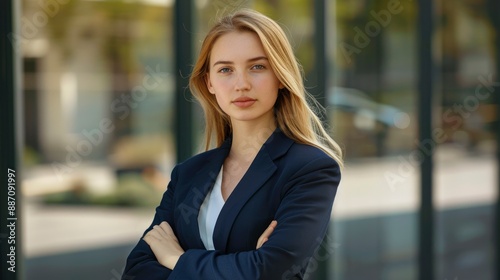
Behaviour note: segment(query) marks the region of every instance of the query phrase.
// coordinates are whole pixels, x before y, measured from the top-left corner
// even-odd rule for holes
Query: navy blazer
[[[173,271],[158,263],[148,244],[141,239],[129,255],[122,279],[147,280],[166,279],[270,279],[302,279],[308,263],[324,237],[330,220],[332,205],[341,176],[337,162],[316,147],[296,143],[277,129],[263,145],[246,173],[226,201],[218,217],[213,234],[215,250],[206,250],[200,238],[197,218],[200,207],[208,191],[213,185],[222,165],[230,150],[231,139],[226,140],[221,147],[199,154],[174,167],[169,185],[156,211],[152,224],[145,232],[163,221],[167,221],[173,229],[185,253],[181,256]],[[274,218],[278,223],[273,233],[260,249],[256,249],[257,240]]]

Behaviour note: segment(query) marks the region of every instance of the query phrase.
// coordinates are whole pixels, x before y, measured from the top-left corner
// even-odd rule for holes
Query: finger
[[[261,236],[258,240],[257,244],[256,249],[259,249],[267,240],[268,242],[268,238],[263,236]]]
[[[158,238],[157,238],[152,234],[149,233],[147,234],[143,237],[143,239],[147,244],[151,246],[151,244],[159,240]]]
[[[274,219],[262,234],[259,238],[257,244],[257,249],[261,247],[266,241],[268,241],[269,236],[271,235],[277,225],[277,221],[275,220]]]
[[[177,239],[173,230],[170,225],[166,222],[162,222],[160,225],[161,228],[165,234],[174,239],[177,240]]]
[[[159,241],[165,238],[161,233],[163,231],[159,226],[155,225],[151,230],[147,232],[143,239],[147,237],[150,242],[155,241]],[[164,232],[163,234],[165,234]]]
[[[163,225],[164,223],[159,224],[161,225],[156,225],[152,228],[163,238],[169,238],[169,235],[167,231],[166,231],[164,226]]]
[[[261,239],[259,246],[259,248],[262,247],[263,244],[268,241],[268,238],[265,238]]]
[[[270,227],[272,227],[273,229],[277,226],[277,222],[278,221],[274,220],[270,223]]]
[[[261,236],[266,238],[269,237],[274,230],[277,225],[277,221],[275,220],[273,220],[263,233]]]
[[[173,233],[173,231],[171,227],[168,222],[167,222],[163,221],[165,222],[160,223],[159,227],[166,233],[168,234]]]

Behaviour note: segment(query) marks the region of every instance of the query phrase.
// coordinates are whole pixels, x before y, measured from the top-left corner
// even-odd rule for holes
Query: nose
[[[236,92],[237,91],[246,91],[250,89],[251,88],[251,84],[249,80],[248,74],[243,72],[238,75],[237,78],[235,85]]]

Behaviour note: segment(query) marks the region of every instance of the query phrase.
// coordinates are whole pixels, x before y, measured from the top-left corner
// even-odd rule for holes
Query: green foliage
[[[23,165],[24,167],[28,167],[36,165],[40,163],[40,156],[38,152],[33,148],[28,146],[25,146],[23,152],[23,158],[22,156]]]
[[[53,40],[60,43],[65,39],[68,33],[69,24],[74,17],[77,13],[77,8],[80,1],[78,0],[67,0],[67,3],[63,5],[58,5],[59,9],[57,13],[50,17],[48,21],[47,28],[48,33]]]

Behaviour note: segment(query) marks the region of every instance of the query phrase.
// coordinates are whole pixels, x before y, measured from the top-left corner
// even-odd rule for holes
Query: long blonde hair
[[[210,55],[213,45],[219,37],[230,32],[240,32],[247,31],[256,33],[260,39],[272,69],[284,88],[279,91],[275,107],[277,125],[283,133],[296,142],[314,146],[322,150],[343,166],[342,151],[338,144],[331,138],[322,125],[321,121],[307,102],[308,94],[304,86],[301,71],[290,44],[282,28],[274,21],[265,15],[249,9],[243,9],[221,18],[210,30],[203,41],[198,59],[194,66],[189,85],[191,91],[200,103],[204,111],[206,124],[205,133],[205,149],[209,150],[214,139],[218,147],[231,133],[231,124],[229,116],[222,111],[215,98],[208,90],[206,81],[209,70]]]

